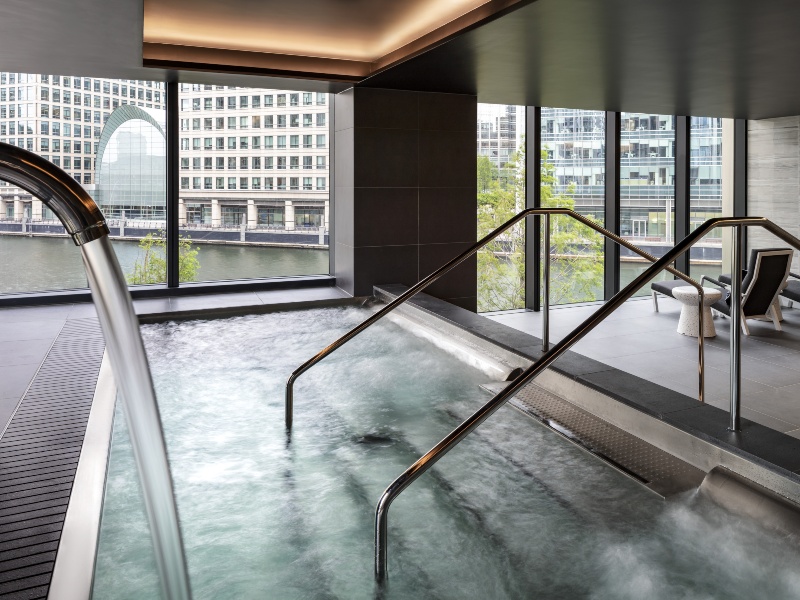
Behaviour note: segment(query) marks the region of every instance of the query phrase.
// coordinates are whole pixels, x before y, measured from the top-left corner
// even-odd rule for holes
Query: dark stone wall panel
[[[354,247],[417,244],[419,240],[418,228],[419,220],[418,210],[419,196],[417,188],[359,188],[354,189],[353,227],[355,232]]]

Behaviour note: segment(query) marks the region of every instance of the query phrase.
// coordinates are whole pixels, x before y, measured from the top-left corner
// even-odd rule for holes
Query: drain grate
[[[661,496],[666,497],[698,487],[705,476],[704,472],[622,429],[617,427],[555,395],[532,382],[520,391],[509,401],[510,405],[550,427],[644,485]],[[494,394],[506,384],[491,384],[483,387]]]
[[[58,336],[0,440],[0,599],[29,599],[46,598],[74,477],[92,402],[104,348],[104,341],[97,319],[68,320]]]

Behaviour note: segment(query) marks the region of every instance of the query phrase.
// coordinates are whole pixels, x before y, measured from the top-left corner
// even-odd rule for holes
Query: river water
[[[27,237],[0,235],[0,293],[10,293],[85,288],[87,284],[79,250],[70,239],[51,237]],[[198,281],[206,281],[298,275],[328,274],[329,270],[328,250],[324,249],[284,248],[273,247],[197,244],[199,265]],[[129,274],[141,252],[136,241],[113,241],[112,243],[124,273]]]
[[[0,235],[0,294],[82,288],[88,287],[78,248],[68,238],[30,237]],[[196,246],[200,265],[197,281],[210,281],[300,275],[328,274],[329,270],[328,250],[314,249],[234,245],[200,244]],[[129,274],[141,252],[137,241],[112,241],[124,273]],[[646,264],[624,261],[621,265],[621,285],[625,285],[643,270]],[[720,265],[693,265],[692,276],[699,278],[703,273],[717,278],[721,271]],[[649,295],[649,286],[645,286],[637,295]],[[602,289],[597,289],[595,298],[602,295]],[[594,298],[576,298],[577,302]]]

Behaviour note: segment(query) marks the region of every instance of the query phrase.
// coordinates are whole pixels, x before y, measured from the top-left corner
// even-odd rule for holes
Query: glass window
[[[622,237],[638,245],[656,257],[660,257],[674,245],[675,227],[675,121],[674,116],[642,113],[621,113],[620,176],[620,198],[621,205],[620,224]],[[621,248],[620,283],[623,287],[647,268],[648,264],[624,248]],[[656,280],[672,279],[668,273],[662,272]],[[651,292],[646,285],[637,295],[644,296]]]
[[[246,252],[234,245],[211,245],[201,248],[198,280],[207,280],[321,273],[328,272],[327,246],[321,245],[316,248],[297,248],[297,243],[307,243],[307,238],[296,238],[295,223],[285,223],[283,216],[287,202],[297,204],[296,214],[302,215],[315,210],[322,227],[326,222],[328,195],[324,185],[316,188],[312,178],[281,178],[276,182],[269,172],[276,166],[284,173],[291,169],[300,169],[300,156],[281,157],[277,166],[273,156],[252,156],[264,148],[272,151],[276,145],[275,136],[248,136],[203,138],[203,149],[216,149],[218,156],[204,156],[198,164],[199,189],[193,176],[181,195],[187,208],[187,222],[192,227],[185,232],[197,236],[198,229],[209,228],[202,236],[208,239],[232,239],[224,230],[228,227],[236,229],[235,239],[240,240],[240,226],[247,222],[246,241],[237,243],[247,247]],[[203,129],[229,129],[233,133],[252,133],[247,129],[299,126],[300,114],[290,117],[289,106],[299,106],[302,92],[266,90],[224,87],[235,91],[236,96],[224,95],[214,100],[216,122],[203,118]],[[287,230],[280,238],[287,246],[262,246],[258,242],[274,241],[274,237],[261,239],[259,229],[262,225]],[[278,148],[300,148],[300,136],[278,136]],[[227,192],[218,198],[213,209],[209,188]],[[314,136],[303,136],[303,144],[312,147]],[[247,200],[256,204],[256,213],[247,210]],[[314,95],[302,96],[307,105]],[[292,190],[292,199],[286,199],[286,190]],[[257,114],[241,114],[243,108]]]
[[[477,118],[477,197],[478,237],[484,236],[524,207],[524,180],[522,168],[524,164],[524,106],[479,104]],[[520,308],[525,305],[524,288],[525,275],[524,226],[511,228],[505,239],[492,242],[480,251],[478,258],[478,311],[493,311]],[[318,136],[316,145],[325,144],[324,136]]]
[[[724,216],[731,216],[730,211],[723,210],[723,187],[730,182],[723,181],[723,169],[724,151],[726,147],[732,147],[733,121],[728,119],[700,117],[692,117],[690,121],[690,232],[709,219]],[[722,266],[723,248],[723,229],[718,228],[711,231],[698,242],[690,251],[690,276],[699,281],[704,274],[717,279],[722,272],[730,272],[729,265]]]

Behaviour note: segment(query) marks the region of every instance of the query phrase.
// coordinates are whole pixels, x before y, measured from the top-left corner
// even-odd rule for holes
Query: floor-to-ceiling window
[[[2,72],[0,76],[0,140],[36,153],[59,167],[81,184],[98,203],[109,220],[114,247],[127,278],[149,270],[148,282],[163,282],[152,245],[141,239],[164,224],[165,204],[166,153],[164,133],[165,115],[165,92],[163,83],[149,81]],[[81,288],[87,285],[79,253],[52,212],[28,192],[6,182],[0,182],[0,292],[11,293]],[[138,226],[120,227],[119,219],[125,212],[138,218]]]
[[[730,216],[731,212],[723,207],[723,186],[732,183],[723,181],[723,148],[729,144],[723,144],[724,137],[732,136],[732,121],[723,119],[704,117],[692,117],[690,123],[690,167],[689,171],[690,197],[690,231],[695,230],[700,224],[713,217]],[[698,281],[702,275],[708,275],[716,278],[722,272],[723,236],[723,229],[717,228],[705,236],[692,248],[690,256],[690,275]],[[727,121],[731,127],[723,134],[723,124]]]
[[[639,113],[621,113],[620,164],[620,232],[622,237],[642,248],[655,257],[660,257],[675,244],[675,120],[674,116]],[[648,267],[649,263],[622,247],[620,269],[620,286],[625,286]],[[659,280],[672,276],[664,272],[655,278]],[[637,294],[644,295],[649,293],[649,287],[645,287]]]
[[[179,180],[180,280],[186,282],[329,273],[330,173],[330,101],[327,93],[243,88],[202,84],[179,84]],[[80,183],[99,205],[110,227],[112,242],[130,284],[165,283],[167,267],[167,130],[166,85],[161,82],[4,72],[0,74],[0,140],[40,154]],[[87,287],[79,254],[55,216],[39,200],[16,186],[0,181],[0,293],[32,292]]]
[[[329,269],[328,247],[330,204],[330,103],[328,94],[323,93],[182,83],[180,87],[180,168],[179,223],[183,253],[193,252],[189,258],[197,264],[193,273],[182,266],[181,280],[208,281],[327,273]]]
[[[524,106],[478,104],[477,143],[478,238],[483,237],[522,210],[525,205],[525,177]],[[525,223],[520,223],[488,245],[478,253],[478,310],[482,312],[522,308],[525,304]]]
[[[605,214],[605,112],[554,108],[542,108],[541,125],[541,203],[543,207],[560,207],[572,209],[603,226]],[[561,304],[603,299],[604,255],[604,237],[567,216],[554,216],[551,221],[551,269],[550,304]]]

